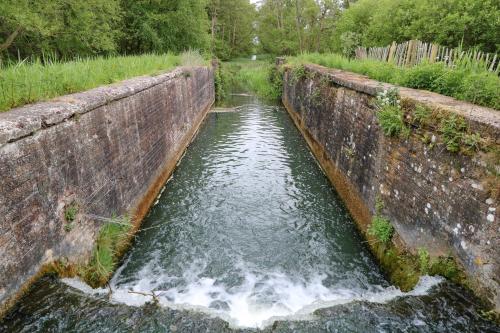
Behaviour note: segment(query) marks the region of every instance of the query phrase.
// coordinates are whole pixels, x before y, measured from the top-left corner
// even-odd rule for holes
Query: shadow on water
[[[149,212],[131,250],[111,281],[112,295],[105,289],[92,289],[76,279],[60,280],[48,277],[40,280],[0,324],[1,332],[344,332],[498,332],[498,327],[480,317],[470,295],[459,287],[437,278],[425,277],[413,291],[405,294],[388,283],[362,241],[349,214],[310,153],[305,142],[282,106],[264,101],[236,89],[220,108],[209,114],[196,139],[190,147],[156,205]]]

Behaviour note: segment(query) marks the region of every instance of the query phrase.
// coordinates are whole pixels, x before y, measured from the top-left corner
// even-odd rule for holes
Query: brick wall
[[[169,73],[153,77],[142,77],[85,92],[62,97],[52,101],[24,107],[0,114],[0,304],[6,304],[46,263],[63,258],[71,262],[85,261],[92,250],[96,234],[102,224],[99,218],[88,217],[95,215],[105,217],[130,213],[138,224],[165,182],[214,100],[213,72],[205,67],[190,68],[179,68]],[[72,230],[65,230],[64,208],[75,202],[80,208]]]
[[[477,293],[499,309],[500,243],[499,204],[498,197],[492,197],[492,189],[488,188],[487,181],[491,174],[500,172],[500,161],[491,160],[491,154],[478,153],[470,155],[448,152],[442,144],[431,147],[415,134],[406,139],[385,136],[379,127],[373,102],[378,90],[392,86],[371,80],[363,76],[307,64],[305,77],[292,79],[292,71],[289,67],[285,73],[283,102],[308,141],[313,151],[347,205],[362,231],[366,229],[375,213],[375,203],[377,196],[385,203],[383,214],[389,218],[397,232],[396,242],[414,253],[420,248],[425,248],[434,256],[452,254],[463,266]],[[463,116],[473,130],[488,138],[498,151],[500,140],[500,111],[484,108],[430,92],[401,88],[400,95],[407,102],[419,103],[433,109],[443,110]],[[437,138],[439,134],[437,128],[434,132]]]

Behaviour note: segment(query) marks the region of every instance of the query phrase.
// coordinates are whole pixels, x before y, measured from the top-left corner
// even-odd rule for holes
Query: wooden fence
[[[448,48],[432,43],[427,43],[417,40],[412,40],[399,44],[394,42],[390,45],[385,47],[374,47],[370,48],[358,47],[355,53],[357,59],[370,59],[395,63],[399,66],[412,66],[427,61],[431,63],[438,62],[442,62],[451,67],[457,64],[471,65],[481,67],[495,73],[499,73],[500,69],[500,58],[495,54],[491,54],[472,50],[464,51],[457,48],[453,49]]]

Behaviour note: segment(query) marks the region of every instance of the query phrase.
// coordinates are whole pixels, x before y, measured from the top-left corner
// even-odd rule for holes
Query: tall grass
[[[402,68],[390,63],[371,60],[352,60],[337,54],[323,54],[311,53],[288,58],[287,62],[293,64],[314,63],[327,67],[340,69],[366,75],[372,79],[412,88],[428,90],[483,106],[500,109],[500,78],[495,74],[487,71],[478,66],[465,63],[457,63],[454,68],[450,68],[441,63],[423,63],[410,68]]]
[[[109,84],[140,75],[154,75],[168,70],[185,62],[199,62],[199,58],[192,53],[185,56],[179,56],[171,54],[160,55],[148,54],[137,56],[100,57],[87,59],[81,59],[65,62],[42,60],[38,59],[29,61],[23,61],[16,64],[0,67],[0,112],[22,105],[52,98],[66,94],[78,92],[94,88],[102,85]]]
[[[230,84],[238,85],[254,93],[260,97],[268,99],[276,99],[280,96],[281,90],[281,86],[276,84],[271,80],[271,76],[275,67],[271,62],[265,61],[238,60],[223,64],[226,68],[226,76],[230,76]]]
[[[208,64],[208,63],[201,54],[198,50],[190,50],[183,52],[180,56],[180,64],[183,66],[204,66]]]
[[[94,249],[91,259],[87,266],[80,268],[80,275],[93,287],[101,286],[109,280],[117,265],[120,253],[128,243],[129,235],[132,226],[129,217],[114,217],[107,223],[101,227]]]

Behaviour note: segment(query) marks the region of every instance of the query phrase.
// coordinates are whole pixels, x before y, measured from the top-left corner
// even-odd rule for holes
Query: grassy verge
[[[466,64],[457,64],[455,68],[449,68],[440,63],[425,63],[409,68],[401,68],[389,63],[370,60],[352,60],[336,54],[323,54],[312,53],[287,58],[287,62],[293,65],[308,63],[315,63],[326,67],[335,68],[362,74],[379,81],[386,82],[411,88],[422,89],[431,91],[476,104],[500,110],[500,78],[495,74],[484,70],[477,66]]]
[[[80,59],[67,62],[61,62],[37,59],[30,61],[25,61],[0,68],[0,112],[22,105],[50,99],[62,95],[88,90],[99,86],[113,83],[137,76],[159,74],[179,65],[193,65],[205,63],[202,57],[196,52],[191,51],[180,55],[167,54],[163,55],[148,54],[137,56],[122,56],[103,58]]]

